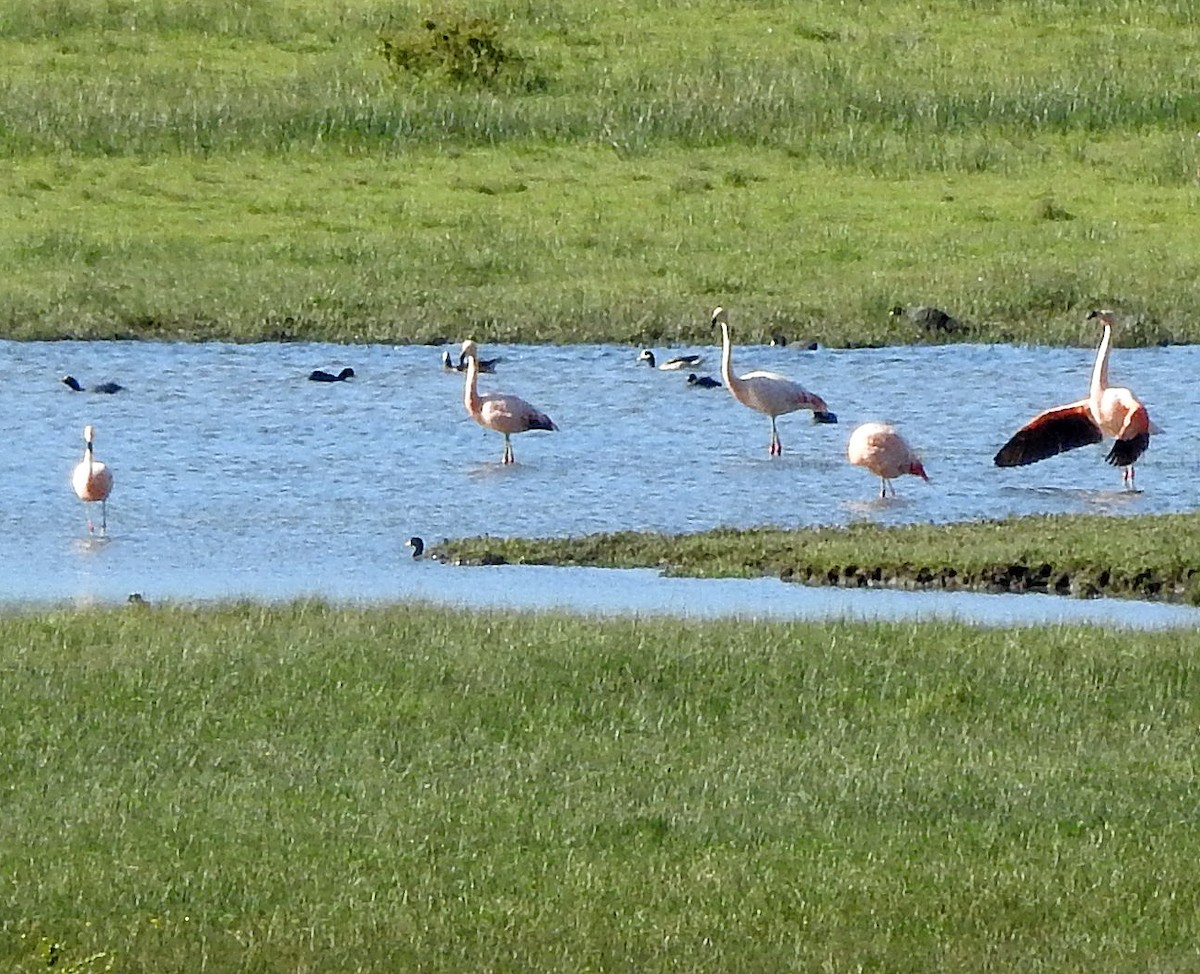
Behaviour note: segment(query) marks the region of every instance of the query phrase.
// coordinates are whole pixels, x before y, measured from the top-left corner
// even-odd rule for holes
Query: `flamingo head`
[[[461,350],[460,363],[463,359],[472,358],[478,361],[478,352],[476,342],[470,339],[462,341]]]
[[[908,473],[914,476],[917,476],[929,483],[929,478],[920,460],[914,459],[908,469]]]
[[[1099,319],[1100,323],[1111,327],[1115,327],[1115,312],[1111,310],[1103,309],[1093,310],[1087,315],[1087,320]]]
[[[726,310],[722,307],[718,306],[713,311],[711,317],[711,323],[714,328],[722,324],[728,325]]]
[[[639,362],[647,362],[651,367],[655,367],[655,358],[653,352],[649,349],[643,349],[640,353],[637,360]]]
[[[83,439],[89,446],[93,443],[94,433],[94,427],[91,425],[85,425],[83,432]]]
[[[425,546],[422,538],[415,536],[409,539],[404,545],[412,549],[412,557],[415,559],[420,558],[424,551]]]

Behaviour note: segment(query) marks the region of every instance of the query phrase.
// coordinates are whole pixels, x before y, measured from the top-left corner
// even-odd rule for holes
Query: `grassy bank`
[[[1082,597],[1115,596],[1200,602],[1200,540],[1196,515],[1162,515],[1133,517],[1058,515],[953,524],[886,527],[869,524],[787,531],[772,528],[741,530],[725,529],[682,535],[623,532],[575,538],[524,539],[483,537],[446,541],[436,553],[447,560],[486,564],[500,562],[618,567],[661,567],[676,573],[703,576],[775,576],[810,584],[854,586],[871,585],[1024,592],[1037,591]]]
[[[481,340],[662,342],[706,339],[706,312],[719,303],[737,309],[747,341],[780,330],[833,345],[943,340],[887,318],[891,306],[936,303],[970,326],[955,339],[1078,342],[1083,311],[1115,305],[1133,320],[1124,342],[1200,341],[1200,289],[1188,257],[1198,201],[1200,85],[1194,62],[1200,15],[1186,3],[818,3],[617,4],[482,2],[461,8],[486,19],[525,68],[519,79],[480,88],[394,75],[381,55],[380,34],[419,26],[431,8],[417,3],[273,1],[230,9],[218,4],[71,2],[42,6],[0,1],[6,73],[0,96],[9,191],[0,200],[0,253],[9,271],[0,294],[0,330],[13,337],[111,337],[429,341],[472,333]]]
[[[0,964],[10,970],[76,970],[368,971],[789,970],[986,971],[1194,970],[1200,941],[1194,784],[1196,705],[1190,635],[1056,629],[1007,632],[946,625],[744,624],[460,614],[414,608],[343,610],[310,605],[192,610],[155,608],[0,618],[0,662],[7,692],[0,713],[5,786]]]

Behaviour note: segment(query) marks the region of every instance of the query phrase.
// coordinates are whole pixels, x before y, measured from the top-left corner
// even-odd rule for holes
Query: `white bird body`
[[[524,400],[514,395],[494,393],[479,394],[477,387],[479,368],[478,350],[475,341],[467,340],[462,343],[462,355],[467,361],[467,373],[464,391],[464,403],[467,413],[480,425],[503,434],[505,439],[505,450],[502,462],[506,464],[515,462],[510,439],[512,434],[535,430],[553,431],[559,429],[549,417]]]
[[[857,427],[851,435],[847,450],[848,459],[851,464],[863,467],[880,478],[882,482],[880,497],[886,497],[888,490],[895,496],[895,489],[892,480],[905,474],[917,476],[928,482],[928,477],[919,457],[907,442],[891,425],[875,422],[868,422]]]
[[[104,463],[95,459],[93,446],[94,434],[94,426],[88,425],[84,427],[85,454],[81,461],[74,469],[72,475],[72,486],[77,496],[85,503],[100,502],[102,507],[102,530],[106,530],[106,501],[111,492],[113,484],[113,475]],[[89,519],[89,531],[93,529]]]
[[[758,370],[736,376],[732,368],[732,349],[725,309],[718,307],[713,312],[712,323],[721,327],[723,341],[721,371],[725,384],[738,402],[770,417],[772,430],[769,451],[770,455],[781,455],[782,449],[776,426],[776,417],[801,409],[811,409],[816,420],[823,422],[836,422],[836,416],[829,412],[823,399],[783,375],[774,372]]]

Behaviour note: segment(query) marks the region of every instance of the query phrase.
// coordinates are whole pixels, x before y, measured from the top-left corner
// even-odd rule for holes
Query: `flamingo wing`
[[[1035,417],[1016,432],[994,457],[995,466],[1002,467],[1027,465],[1084,446],[1100,442],[1103,438],[1102,431],[1091,415],[1087,399],[1075,403],[1050,409]]]
[[[1145,451],[1149,445],[1152,425],[1147,409],[1139,402],[1127,415],[1115,442],[1105,461],[1114,466],[1131,466]]]
[[[493,394],[481,396],[481,416],[483,424],[502,433],[517,433],[535,429],[542,430],[557,430],[558,428],[549,417],[524,400],[514,395]]]

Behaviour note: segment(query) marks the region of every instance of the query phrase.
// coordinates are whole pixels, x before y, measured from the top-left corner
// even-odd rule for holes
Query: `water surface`
[[[842,423],[814,426],[803,412],[780,418],[784,457],[768,458],[769,421],[734,402],[726,391],[688,388],[684,376],[636,364],[637,349],[620,346],[486,346],[481,352],[504,359],[482,388],[520,394],[553,416],[562,431],[515,437],[516,466],[501,466],[502,439],[468,420],[462,406],[462,376],[440,370],[440,349],[428,347],[119,342],[0,343],[6,374],[0,399],[7,421],[9,474],[0,540],[8,600],[105,597],[134,590],[173,596],[304,595],[404,597],[415,574],[402,542],[413,533],[430,540],[467,535],[561,536],[622,529],[686,532],[719,526],[940,522],[1053,512],[1136,514],[1193,510],[1200,355],[1194,346],[1114,351],[1111,379],[1134,387],[1163,429],[1138,467],[1138,493],[1121,491],[1120,472],[1103,464],[1103,447],[1086,448],[1027,468],[997,470],[990,457],[1014,429],[1042,408],[1083,396],[1094,350],[968,345],[808,352],[759,346],[736,349],[735,366],[783,371],[824,396]],[[878,501],[875,479],[844,461],[845,442],[856,423],[868,420],[894,421],[923,453],[933,484],[901,479],[898,500]],[[98,454],[116,473],[106,541],[88,540],[82,506],[70,491],[69,472],[82,454],[81,428],[96,425]],[[111,378],[128,387],[116,397],[73,393],[57,381],[67,371],[88,385]],[[356,379],[329,385],[305,381],[310,369],[354,366]],[[679,347],[658,352],[702,351],[715,374],[716,347]]]

